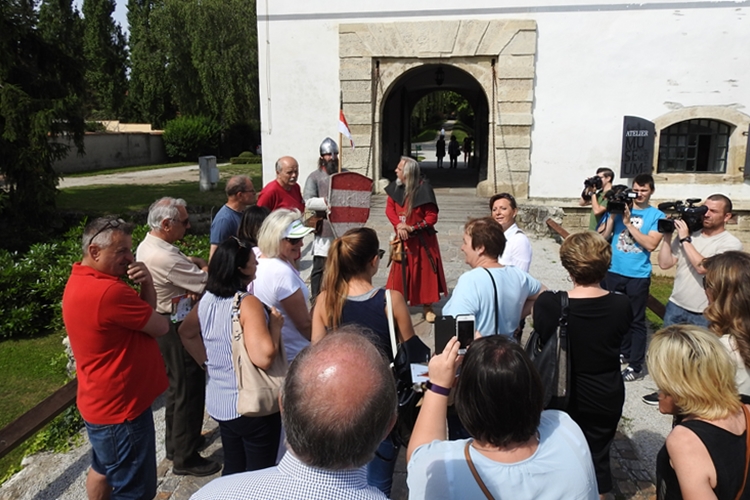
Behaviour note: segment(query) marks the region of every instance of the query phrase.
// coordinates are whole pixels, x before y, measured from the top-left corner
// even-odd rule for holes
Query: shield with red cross
[[[328,203],[330,210],[328,220],[332,226],[335,237],[339,237],[352,228],[363,227],[369,218],[373,180],[363,175],[355,172],[341,172],[330,176]]]

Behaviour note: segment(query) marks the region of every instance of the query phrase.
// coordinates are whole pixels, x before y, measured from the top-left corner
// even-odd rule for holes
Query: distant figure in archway
[[[450,141],[448,149],[448,153],[450,158],[450,168],[457,168],[457,159],[460,155],[460,147],[456,137],[452,134]]]
[[[436,143],[437,168],[443,168],[443,159],[446,153],[446,146],[444,136],[440,134],[440,136]]]
[[[468,165],[468,162],[471,157],[473,138],[470,136],[466,136],[463,142],[464,161],[465,165]]]

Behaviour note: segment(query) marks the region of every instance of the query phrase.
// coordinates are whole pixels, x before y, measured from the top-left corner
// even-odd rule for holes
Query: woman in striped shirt
[[[266,468],[275,464],[280,436],[281,421],[279,412],[263,417],[245,417],[237,412],[238,389],[232,362],[232,303],[237,292],[243,292],[255,276],[257,260],[250,246],[233,236],[219,245],[210,262],[205,294],[180,326],[179,333],[187,350],[207,371],[206,408],[210,416],[219,423],[224,455],[223,475]],[[280,351],[282,316],[275,308],[268,315],[264,306],[255,296],[245,295],[240,304],[240,320],[243,330],[246,349],[252,362],[261,369],[268,369]]]

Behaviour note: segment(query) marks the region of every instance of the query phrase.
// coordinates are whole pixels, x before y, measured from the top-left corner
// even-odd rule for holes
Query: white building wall
[[[268,0],[257,3],[262,135],[264,158],[264,179],[273,179],[275,158],[290,154],[299,160],[302,183],[315,166],[320,142],[328,135],[338,140],[337,124],[340,94],[339,73],[339,24],[356,22],[383,23],[469,19],[534,19],[537,23],[538,40],[529,196],[533,198],[573,198],[579,195],[583,179],[605,164],[619,172],[622,121],[625,114],[652,120],[676,108],[700,105],[731,106],[745,114],[750,97],[750,1],[729,2],[689,1],[666,2],[650,0],[635,4],[604,0],[575,2],[569,0],[525,1],[469,0],[452,10],[427,0],[363,2],[344,0]],[[728,184],[657,185],[658,198],[675,198],[723,191],[735,200],[750,200],[750,187],[745,183]],[[345,165],[347,150],[341,156]]]

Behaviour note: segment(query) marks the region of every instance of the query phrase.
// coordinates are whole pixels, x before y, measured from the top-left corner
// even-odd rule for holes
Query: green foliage
[[[435,141],[437,140],[438,130],[431,128],[426,128],[421,131],[417,136],[411,138],[411,142],[424,142]]]
[[[100,122],[96,121],[88,121],[86,122],[85,123],[85,131],[88,132],[104,132],[106,131],[106,127]]]
[[[175,159],[197,161],[198,157],[205,154],[214,153],[218,143],[221,128],[213,119],[203,116],[181,116],[168,122],[164,130],[163,139],[166,151],[168,156]]]
[[[237,157],[230,158],[230,163],[234,165],[239,164],[258,164],[262,163],[262,157],[254,154],[246,151],[242,153]]]
[[[76,44],[68,38],[75,30],[75,15],[68,11],[53,28],[48,25],[37,26],[37,17],[33,2],[22,0],[0,0],[0,11],[3,21],[3,28],[0,37],[0,159],[0,175],[4,176],[5,192],[0,199],[0,232],[3,236],[2,247],[7,248],[24,248],[29,242],[42,240],[57,224],[58,218],[54,198],[58,176],[51,166],[54,161],[66,155],[72,143],[81,152],[83,148],[83,118],[81,97],[84,89],[80,60],[70,52]],[[49,140],[65,134],[67,141]]]
[[[80,241],[83,225],[68,232],[64,238],[48,243],[36,243],[23,255],[0,249],[0,338],[10,338],[35,336],[62,329],[61,302],[62,293],[70,273],[71,266],[81,256]]]
[[[79,432],[84,426],[84,422],[76,406],[75,405],[68,408],[61,414],[50,422],[47,426],[36,434],[31,440],[26,454],[29,455],[43,451],[52,451],[58,453],[63,453],[69,450],[71,445],[83,441]]]
[[[177,109],[172,97],[171,86],[167,77],[167,69],[168,55],[159,30],[154,28],[155,10],[164,6],[162,0],[128,0],[128,8],[130,63],[131,70],[127,103],[127,118],[133,121],[150,123],[157,129],[163,128],[168,121],[176,116]]]
[[[83,0],[84,27],[83,52],[86,62],[85,76],[87,88],[87,105],[89,118],[98,119],[116,119],[120,117],[123,109],[127,92],[127,43],[119,25],[115,23],[112,17],[115,7],[115,0]]]
[[[170,83],[170,90],[182,114],[212,116],[224,127],[235,124],[251,124],[257,129],[258,120],[258,93],[257,42],[255,0],[204,0],[200,2],[189,0],[164,0],[159,2],[154,1],[150,21],[153,32],[159,34],[159,45],[165,54],[167,79]]]
[[[649,293],[662,303],[666,304],[672,292],[674,281],[673,277],[658,275],[652,275]],[[657,330],[661,328],[664,321],[649,309],[647,309],[646,316],[653,330]]]

